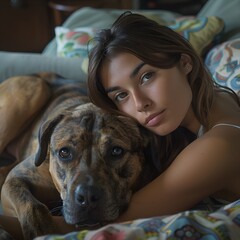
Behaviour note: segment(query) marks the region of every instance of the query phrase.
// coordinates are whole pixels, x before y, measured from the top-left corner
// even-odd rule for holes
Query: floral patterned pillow
[[[82,58],[83,62],[82,63],[82,69],[85,73],[87,72],[88,62],[88,50],[91,46],[91,41],[90,41],[94,36],[96,33],[96,29],[85,27],[77,28],[72,30],[64,27],[57,27],[56,26],[55,31],[57,46],[57,56],[61,57],[76,58],[74,57]]]
[[[55,30],[57,45],[57,55],[63,57],[87,57],[87,51],[89,40],[91,40],[94,36],[96,32],[94,29],[85,27],[73,29],[73,30],[63,27],[56,27]]]
[[[236,38],[238,39],[230,40],[218,45],[211,49],[211,50],[207,55],[205,61],[206,65],[211,73],[212,73],[214,79],[218,84],[229,87],[235,91],[236,93],[240,94],[240,38]]]

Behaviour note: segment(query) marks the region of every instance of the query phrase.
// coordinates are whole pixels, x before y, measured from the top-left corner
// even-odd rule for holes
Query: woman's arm
[[[214,129],[205,134],[202,138],[196,140],[183,150],[166,171],[149,184],[134,194],[131,200],[129,207],[126,212],[121,215],[117,221],[119,222],[148,217],[173,214],[181,211],[190,209],[206,197],[224,190],[231,191],[232,184],[237,181],[240,186],[240,177],[239,170],[240,166],[239,157],[240,155],[238,143],[239,139],[239,133],[234,129]],[[237,191],[240,197],[240,188]]]

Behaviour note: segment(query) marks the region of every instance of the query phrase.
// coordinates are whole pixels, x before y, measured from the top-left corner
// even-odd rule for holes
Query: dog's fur
[[[37,76],[36,77],[28,76],[23,76],[21,77],[14,77],[7,79],[2,83],[0,85],[0,155],[0,189],[8,173],[13,167],[17,163],[11,155],[3,153],[4,149],[8,146],[11,141],[23,131],[25,130],[29,123],[39,112],[49,99],[51,96],[51,91],[47,83],[41,78]]]
[[[8,175],[2,187],[1,200],[5,215],[15,216],[19,219],[25,239],[33,239],[34,237],[55,232],[52,217],[53,211],[62,207],[62,213],[67,223],[88,226],[105,224],[115,220],[127,206],[133,192],[154,178],[157,174],[150,161],[145,161],[144,150],[149,142],[149,138],[132,119],[126,117],[113,115],[105,112],[88,102],[88,98],[83,96],[81,86],[67,84],[62,87],[54,87],[52,98],[34,121],[11,145],[17,146],[14,154],[17,159],[13,165],[16,165]],[[0,172],[5,169],[1,167]]]

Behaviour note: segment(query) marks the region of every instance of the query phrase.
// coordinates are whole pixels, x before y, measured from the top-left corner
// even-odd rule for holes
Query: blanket
[[[36,238],[36,240],[112,240],[231,240],[240,240],[240,200],[239,200],[224,206],[215,211],[197,210],[185,211],[174,215],[157,217],[142,219],[116,224],[110,224],[99,229],[95,230],[85,230],[73,232],[65,235],[50,235]]]

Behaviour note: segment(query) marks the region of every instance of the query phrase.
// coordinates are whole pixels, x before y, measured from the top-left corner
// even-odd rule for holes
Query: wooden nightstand
[[[160,9],[167,10],[179,13],[183,15],[195,15],[206,2],[208,0],[137,0],[140,9]]]
[[[66,19],[69,16],[75,11],[80,8],[88,6],[89,7],[99,8],[104,7],[104,1],[98,0],[52,0],[48,2],[49,7],[51,8],[53,13],[53,17],[54,25],[57,26],[61,25]]]

